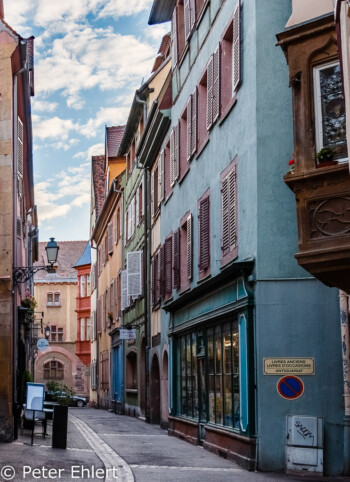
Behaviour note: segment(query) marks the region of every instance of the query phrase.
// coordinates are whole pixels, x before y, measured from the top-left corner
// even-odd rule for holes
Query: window
[[[187,129],[189,121],[187,113],[188,109],[187,104],[181,116],[179,123],[179,179],[181,180],[185,175],[189,169],[189,163],[187,157]]]
[[[237,158],[221,173],[221,224],[222,229],[221,242],[221,263],[224,264],[238,256],[237,231]]]
[[[172,21],[172,51],[173,67],[175,67],[182,56],[186,45],[185,32],[184,6],[183,0],[177,0],[177,4],[173,10]]]
[[[44,365],[44,379],[49,380],[62,380],[64,377],[64,365],[58,361],[54,360],[47,362]]]
[[[239,333],[237,320],[229,320],[197,332],[189,333],[180,337],[176,341],[176,355],[175,360],[176,368],[176,413],[188,417],[210,422],[214,424],[230,428],[239,429],[240,411],[239,362]],[[199,373],[201,383],[197,382]]]
[[[158,163],[153,171],[152,170],[151,177],[151,214],[152,218],[155,217],[158,212],[160,202],[159,201],[159,180]]]
[[[97,372],[96,361],[94,360],[90,365],[90,383],[92,391],[97,389]]]
[[[101,352],[100,365],[100,381],[101,389],[108,390],[109,388],[109,352],[103,352],[102,354]]]
[[[85,318],[81,318],[80,321],[80,341],[84,341],[85,339]]]
[[[56,325],[52,325],[54,326],[50,326],[50,338],[51,342],[60,342],[64,341],[63,338],[63,328]]]
[[[165,202],[171,194],[172,192],[171,178],[170,159],[170,139],[166,144],[164,151],[164,196]]]
[[[47,305],[52,305],[53,303],[53,293],[47,293]]]
[[[137,201],[138,210],[137,211],[137,220],[136,218],[137,226],[138,224],[139,226],[143,219],[144,213],[143,193],[143,182],[141,182],[138,188]]]
[[[210,271],[210,204],[209,189],[201,198],[198,203],[199,236],[199,279],[201,279],[208,275]]]
[[[87,283],[86,290],[86,295],[89,296],[91,295],[91,279],[90,274],[87,274],[86,277],[86,285]]]
[[[180,128],[179,123],[172,129],[170,136],[170,183],[172,187],[179,177],[180,157],[180,144],[179,146],[180,138]]]
[[[189,163],[193,155],[197,149],[197,89],[190,95],[187,103],[186,112],[186,158]]]
[[[85,279],[85,275],[81,275],[80,278],[80,297],[84,297],[86,296]]]
[[[171,297],[172,293],[172,234],[165,240],[164,249],[164,278],[165,298],[168,299]]]
[[[116,243],[118,243],[121,236],[121,217],[120,206],[117,211],[116,224],[115,228],[116,230]]]
[[[182,219],[180,223],[180,286],[181,291],[185,290],[190,286],[190,282],[192,278],[192,213],[187,213]]]
[[[107,244],[108,242],[108,247],[107,251],[110,256],[113,252],[113,242],[114,244],[113,235],[113,223],[111,222],[109,223],[108,224],[108,228],[107,235],[108,239]]]
[[[206,129],[209,131],[215,122],[218,118],[220,113],[220,44],[219,46],[209,60],[207,68],[207,93],[206,120]]]
[[[57,306],[61,306],[61,297],[60,292],[54,292],[56,293],[48,292],[47,295],[47,305],[48,307]]]
[[[329,147],[335,149],[335,159],[344,160],[347,156],[345,105],[343,94],[342,80],[339,62],[335,62],[320,66],[314,68],[314,90],[315,112],[316,142],[316,150],[317,152],[324,147]]]
[[[197,87],[197,107],[198,111],[197,122],[197,153],[200,153],[204,147],[208,139],[207,120],[207,104],[208,100],[207,91],[207,69],[203,75]]]
[[[160,301],[161,297],[160,288],[160,251],[158,250],[159,251],[153,255],[151,267],[152,273],[152,305],[153,307],[157,306]]]

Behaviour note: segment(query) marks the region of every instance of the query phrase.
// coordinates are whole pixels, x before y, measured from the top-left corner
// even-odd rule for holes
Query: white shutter
[[[174,177],[174,181],[175,181],[179,178],[180,158],[180,123],[179,123],[175,126],[174,131],[174,174],[173,172]]]
[[[175,153],[175,137],[174,128],[173,128],[170,135],[170,183],[172,187],[174,184],[174,173]]]
[[[206,127],[208,131],[211,127],[212,125],[213,113],[213,56],[211,56],[211,57],[208,64],[207,71],[207,104],[206,123]]]
[[[17,148],[18,152],[17,153],[17,171],[19,176],[23,178],[23,171],[24,153],[23,149],[24,137],[24,133],[23,124],[20,118],[18,116],[17,129],[18,129]]]
[[[192,95],[192,123],[191,127],[192,141],[192,154],[196,153],[197,147],[197,90],[196,88],[194,92]]]
[[[142,251],[135,251],[127,253],[127,292],[129,298],[131,296],[136,297],[142,294]]]
[[[135,200],[136,198],[136,203],[135,220],[135,225],[137,226],[139,225],[139,221],[140,217],[139,214],[140,210],[139,201],[139,191],[140,187],[138,187],[136,191]]]
[[[128,301],[127,286],[128,288],[127,277],[127,270],[123,270],[121,273],[121,310],[124,311],[129,304]]]
[[[141,193],[140,201],[141,203],[141,214],[143,218],[144,215],[144,195],[143,182],[143,178],[140,185]]]
[[[213,92],[212,111],[212,121],[213,123],[218,119],[220,112],[220,43],[213,55],[213,89],[212,94]]]
[[[155,211],[154,198],[154,181],[155,183],[154,174],[154,170],[151,174],[151,216],[153,219]]]
[[[186,108],[187,124],[187,132],[186,139],[187,143],[186,148],[186,157],[188,162],[190,161],[192,153],[192,94],[188,99]]]
[[[190,0],[184,0],[183,4],[184,8],[184,22],[185,38],[187,41],[191,31],[191,19],[190,4]]]
[[[240,0],[239,0],[233,16],[233,37],[232,60],[232,90],[234,94],[237,89],[241,80],[241,49],[240,42],[241,44],[240,25],[241,22],[240,17]]]

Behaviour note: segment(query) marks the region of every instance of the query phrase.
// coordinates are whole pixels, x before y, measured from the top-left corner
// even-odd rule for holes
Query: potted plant
[[[317,167],[321,167],[333,165],[337,164],[338,163],[334,159],[336,152],[334,148],[330,147],[323,147],[316,155],[317,160],[318,162]]]
[[[112,325],[111,324],[113,323],[113,314],[112,312],[108,312],[107,316],[108,320],[108,327]]]
[[[33,295],[32,296],[28,290],[26,290],[25,294],[25,298],[21,300],[21,306],[31,311],[34,311],[37,306],[37,303]]]

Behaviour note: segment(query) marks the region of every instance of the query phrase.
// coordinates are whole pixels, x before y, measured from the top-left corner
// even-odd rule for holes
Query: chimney
[[[3,0],[0,0],[0,17],[3,21],[4,17],[4,11]]]

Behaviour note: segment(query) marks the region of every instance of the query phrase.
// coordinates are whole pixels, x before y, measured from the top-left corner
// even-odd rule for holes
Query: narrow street
[[[300,481],[306,478],[267,473],[255,473],[244,470],[234,463],[177,438],[168,436],[166,431],[154,425],[147,424],[139,419],[90,408],[72,408],[69,413],[69,428],[67,450],[51,449],[52,421],[48,425],[48,436],[44,439],[40,433],[42,427],[36,426],[34,445],[30,446],[30,431],[25,430],[13,444],[0,444],[0,481],[12,480],[17,481],[28,480],[33,481],[60,480],[65,481],[72,480],[99,481],[97,480],[132,482],[184,481],[199,482],[213,481],[217,482],[232,481],[242,482],[255,481],[283,480]],[[348,481],[347,477],[322,478],[323,481],[331,480]]]

